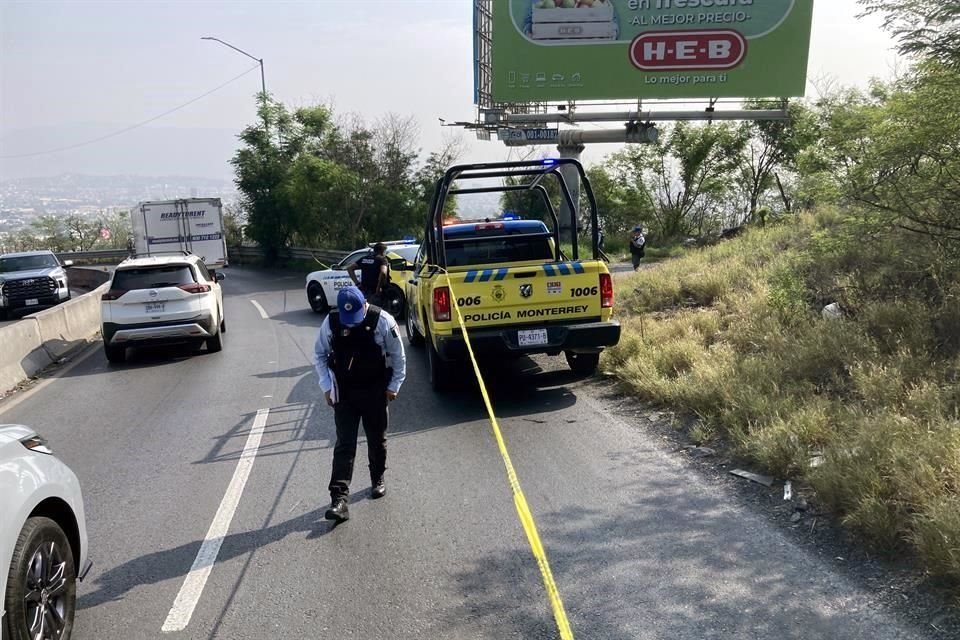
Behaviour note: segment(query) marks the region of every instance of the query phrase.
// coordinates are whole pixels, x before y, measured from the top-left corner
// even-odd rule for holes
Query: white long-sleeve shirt
[[[392,377],[386,390],[397,394],[405,379],[405,355],[396,320],[386,310],[381,310],[379,321],[375,330],[375,341],[387,358],[387,367],[392,368]],[[328,364],[329,357],[333,350],[332,342],[333,338],[328,315],[322,323],[315,345],[315,352],[316,358],[315,365],[321,390],[325,393],[330,392],[334,386],[334,379]]]

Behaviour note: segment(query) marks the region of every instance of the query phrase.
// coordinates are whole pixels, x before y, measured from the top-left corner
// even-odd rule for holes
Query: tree
[[[747,219],[756,223],[761,199],[776,184],[786,211],[791,211],[792,203],[785,191],[779,175],[781,171],[794,172],[800,154],[816,140],[816,129],[812,111],[801,103],[792,103],[788,108],[789,120],[760,120],[745,122],[741,127],[740,134],[746,142],[741,157],[740,169],[743,176],[747,200]],[[763,109],[776,108],[780,104],[767,101],[754,101],[747,104],[748,109]]]
[[[99,236],[99,225],[94,221],[87,220],[78,214],[68,214],[64,220],[64,225],[68,236],[72,244],[71,249],[75,250],[84,251],[91,249]]]
[[[884,26],[899,42],[899,50],[903,54],[936,61],[943,65],[960,69],[960,4],[941,0],[858,0],[864,8],[864,15],[881,15],[884,19]]]
[[[648,216],[657,235],[664,239],[676,239],[693,233],[702,234],[715,224],[726,206],[735,183],[735,173],[746,139],[740,130],[726,124],[695,125],[681,123],[676,125],[656,143],[631,147],[614,155],[611,160],[615,173],[626,189],[625,200],[634,211]]]
[[[30,224],[36,237],[36,248],[48,249],[55,252],[64,252],[72,250],[71,242],[69,233],[63,219],[54,215],[44,215],[37,218]]]
[[[457,163],[462,152],[463,140],[461,136],[445,138],[443,145],[438,151],[431,152],[424,163],[417,172],[415,179],[418,203],[424,212],[429,208],[436,188],[436,184],[443,176],[449,167]],[[457,213],[457,199],[455,195],[450,195],[445,199],[443,213],[444,218],[454,218]]]

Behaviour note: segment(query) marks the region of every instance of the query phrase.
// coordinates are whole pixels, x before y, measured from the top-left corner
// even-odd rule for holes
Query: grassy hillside
[[[707,442],[721,435],[740,455],[781,478],[806,479],[815,489],[821,502],[842,515],[844,522],[881,550],[914,549],[932,573],[960,579],[960,318],[960,278],[952,265],[951,248],[832,211],[797,218],[673,260],[621,282],[618,301],[625,330],[620,344],[605,355],[604,364],[638,397],[695,414],[702,419],[694,437]],[[832,320],[821,315],[824,305],[839,302],[844,316]]]

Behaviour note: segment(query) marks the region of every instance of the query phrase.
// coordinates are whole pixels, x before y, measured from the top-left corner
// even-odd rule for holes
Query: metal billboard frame
[[[656,141],[655,122],[698,121],[788,120],[788,98],[770,98],[781,102],[777,109],[716,109],[719,104],[741,103],[737,100],[712,98],[698,101],[645,101],[640,97],[631,101],[549,102],[496,102],[493,93],[493,0],[474,0],[474,100],[477,110],[475,122],[459,122],[452,125],[474,130],[479,140],[490,140],[498,133],[553,126],[621,122],[622,126],[616,129],[596,130],[565,129],[559,131],[556,139],[549,142],[509,137],[503,140],[508,147],[541,144],[556,144],[561,147],[603,142],[626,143],[648,143]],[[601,107],[612,109],[608,111],[580,111],[581,107]],[[700,109],[675,109],[680,105],[701,105]]]

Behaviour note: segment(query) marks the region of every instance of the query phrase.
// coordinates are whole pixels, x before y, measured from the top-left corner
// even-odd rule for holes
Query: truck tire
[[[313,312],[318,313],[326,313],[329,309],[329,305],[322,287],[319,283],[311,282],[307,290],[308,302]]]
[[[16,541],[10,566],[1,568],[9,571],[6,592],[3,596],[5,613],[4,622],[8,627],[11,640],[28,640],[35,637],[48,637],[39,633],[39,628],[31,628],[31,624],[37,624],[42,620],[54,624],[50,637],[67,638],[71,636],[76,606],[76,570],[73,551],[63,530],[55,521],[45,517],[32,517],[27,520]],[[42,588],[42,601],[39,595]]]
[[[405,317],[405,324],[408,340],[411,346],[418,347],[423,345],[424,341],[423,337],[416,328],[413,323],[412,320],[413,313],[409,310]]]
[[[104,350],[107,360],[111,363],[123,363],[126,359],[126,346],[122,345],[110,345],[104,342]]]
[[[8,312],[6,308],[0,308],[0,321],[6,321],[8,318]]]
[[[451,368],[448,363],[441,359],[428,335],[424,337],[427,345],[428,375],[431,387],[436,392],[443,392],[451,389]]]
[[[599,365],[600,353],[578,353],[567,351],[565,353],[566,360],[572,371],[579,375],[586,376],[594,375]]]

